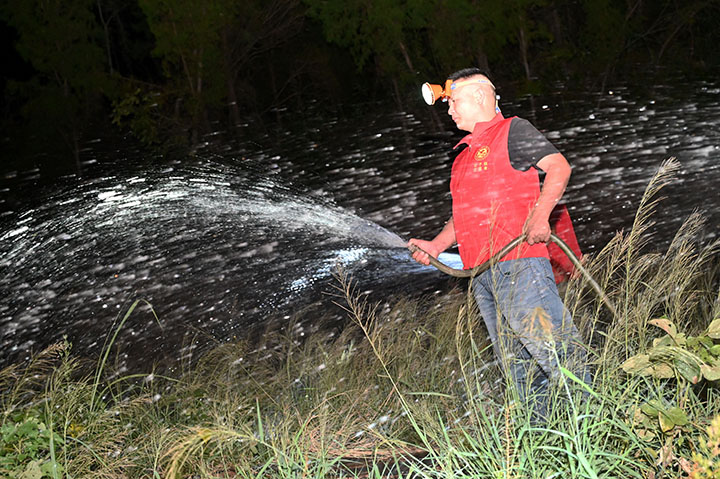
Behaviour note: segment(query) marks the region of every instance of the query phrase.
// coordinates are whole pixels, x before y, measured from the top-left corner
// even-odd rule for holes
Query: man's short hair
[[[477,75],[481,75],[485,77],[492,82],[492,80],[488,74],[488,73],[476,67],[471,67],[463,69],[457,71],[448,76],[449,80],[455,81]]]

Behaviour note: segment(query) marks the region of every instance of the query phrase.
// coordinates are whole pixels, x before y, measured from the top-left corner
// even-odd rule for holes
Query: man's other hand
[[[540,219],[531,214],[525,224],[523,231],[527,236],[526,240],[529,245],[532,245],[538,243],[545,243],[549,240],[551,232],[549,222],[545,219]]]
[[[419,263],[426,265],[429,265],[430,263],[428,254],[435,258],[437,258],[442,251],[431,241],[422,240],[413,238],[409,240],[408,247],[414,245],[420,248],[429,254],[424,253],[423,251],[417,250],[412,254],[413,259]]]

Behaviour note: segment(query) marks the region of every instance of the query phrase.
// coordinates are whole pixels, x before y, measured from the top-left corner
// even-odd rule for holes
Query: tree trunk
[[[415,71],[414,67],[410,58],[408,54],[405,46],[401,40],[399,44],[400,49],[406,63],[411,73],[414,73]]]
[[[106,21],[102,8],[101,1],[97,0],[97,4],[99,16],[101,23],[103,27],[105,39],[106,52],[110,75],[114,74],[114,69],[112,60],[111,47],[110,36],[108,26],[109,20]]]
[[[76,172],[79,177],[82,173],[82,169],[80,161],[80,148],[79,146],[78,135],[74,127],[72,132],[73,148],[73,153],[75,162]]]
[[[483,70],[484,71],[489,72],[489,63],[488,58],[486,54],[483,49],[478,49],[477,55],[476,57],[477,67]]]
[[[72,102],[70,101],[71,95],[69,84],[67,80],[61,79],[62,91],[62,95],[64,99],[64,107],[67,121],[56,125],[57,130],[71,152],[74,160],[74,164],[77,175],[81,176],[80,149],[79,145],[80,129],[78,126],[78,120],[77,115],[72,106]],[[59,73],[55,72],[56,78],[61,78]]]
[[[270,85],[272,90],[273,100],[273,106],[271,106],[275,109],[276,119],[279,126],[281,126],[281,121],[279,103],[280,103],[278,93],[275,71],[273,57],[273,51],[269,50],[267,58],[268,58],[268,66],[270,81]]]
[[[240,126],[241,122],[239,111],[235,81],[236,75],[234,70],[232,67],[232,53],[230,47],[230,42],[228,38],[228,32],[226,27],[222,31],[222,47],[227,79],[229,119],[234,128]]]
[[[531,74],[528,57],[528,46],[524,28],[521,27],[518,34],[521,57],[527,81],[530,82],[531,78]]]
[[[402,100],[398,83],[396,78],[394,77],[393,76],[392,81],[394,92],[394,94],[395,98],[399,113],[400,112],[404,111],[403,103]]]

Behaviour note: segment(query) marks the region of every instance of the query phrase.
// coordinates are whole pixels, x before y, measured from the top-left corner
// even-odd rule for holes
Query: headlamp
[[[421,89],[423,98],[428,105],[433,105],[437,100],[447,101],[447,99],[450,95],[450,91],[452,83],[452,80],[447,80],[444,87],[440,85],[436,84],[424,83]]]

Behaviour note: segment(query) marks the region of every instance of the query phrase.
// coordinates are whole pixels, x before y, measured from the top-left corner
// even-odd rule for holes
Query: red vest
[[[458,155],[453,165],[450,187],[453,201],[453,216],[456,238],[464,268],[471,268],[484,262],[521,233],[525,222],[540,194],[538,171],[533,168],[523,172],[513,168],[509,160],[508,147],[508,133],[512,119],[505,119],[499,112],[492,120],[476,124],[472,134],[466,136],[456,147],[465,142],[469,146]],[[530,246],[525,241],[501,260],[536,257],[551,258],[546,244],[541,243]],[[570,241],[570,246],[580,253],[567,211],[563,206],[550,216],[563,226],[565,239]],[[564,266],[568,271],[556,271],[556,280],[563,279],[573,267],[559,248],[555,249],[559,254],[552,266]]]

